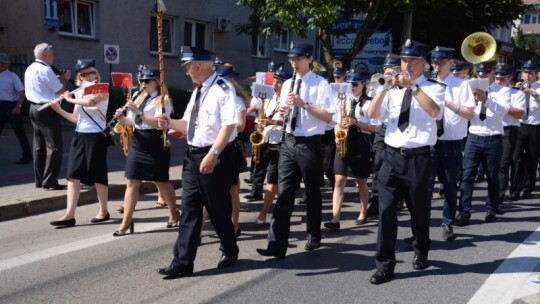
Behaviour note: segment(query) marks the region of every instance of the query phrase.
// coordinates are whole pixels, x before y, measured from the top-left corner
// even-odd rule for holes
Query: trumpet
[[[403,71],[399,71],[401,72],[391,72],[393,73],[389,75],[385,75],[381,73],[377,73],[372,76],[370,82],[371,86],[373,90],[378,91],[382,88],[384,88],[383,89],[388,87],[388,81],[398,76],[403,74],[404,75],[407,73]]]
[[[59,96],[59,97],[52,100],[39,107],[37,110],[38,112],[43,110],[49,107],[54,103],[64,100],[64,98],[63,96]],[[70,94],[74,94],[84,89],[86,87],[82,87],[82,86],[68,93]],[[97,81],[93,81],[94,83]]]
[[[342,128],[336,132],[336,138],[338,141],[336,145],[336,151],[338,154],[340,158],[344,158],[346,156],[347,150],[348,134],[348,130],[342,126]],[[341,101],[342,102],[341,113],[341,118],[347,117],[347,99],[345,93],[338,93],[338,97]]]

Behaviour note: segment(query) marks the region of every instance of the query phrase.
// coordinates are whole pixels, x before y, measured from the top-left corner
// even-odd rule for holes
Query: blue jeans
[[[484,136],[469,134],[464,151],[463,168],[463,176],[461,184],[461,195],[459,205],[459,211],[470,214],[472,206],[472,197],[474,184],[474,180],[479,164],[482,163],[486,171],[488,187],[488,199],[486,202],[486,209],[489,211],[495,208],[498,201],[499,191],[499,182],[498,175],[502,152],[502,135]]]
[[[463,161],[462,146],[462,140],[438,140],[435,146],[432,147],[431,152],[432,166],[431,183],[431,187],[433,190],[433,184],[438,172],[442,173],[443,178],[442,182],[445,190],[444,194],[443,215],[442,224],[451,225],[455,217],[457,202],[457,187],[461,166]]]

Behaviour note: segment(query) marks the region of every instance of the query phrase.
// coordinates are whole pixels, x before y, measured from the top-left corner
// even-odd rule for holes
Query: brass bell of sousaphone
[[[484,32],[476,32],[466,37],[462,43],[461,50],[463,58],[467,61],[473,64],[477,64],[481,62],[490,61],[494,56],[496,52],[497,46],[496,40],[489,34]]]

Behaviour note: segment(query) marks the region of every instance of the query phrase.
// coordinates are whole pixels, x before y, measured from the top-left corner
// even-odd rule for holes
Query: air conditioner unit
[[[218,31],[226,32],[231,31],[231,18],[217,17],[215,19],[215,29]]]

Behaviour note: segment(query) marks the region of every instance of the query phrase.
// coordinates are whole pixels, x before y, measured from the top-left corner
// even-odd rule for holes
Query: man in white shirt
[[[10,62],[10,58],[6,53],[1,53],[0,56],[0,135],[6,122],[9,122],[19,142],[22,149],[22,158],[15,163],[18,164],[24,164],[32,162],[32,152],[25,132],[21,115],[21,108],[25,97],[24,88],[18,76],[9,70]]]
[[[437,139],[435,118],[441,118],[444,105],[444,87],[436,82],[426,79],[423,75],[426,59],[430,49],[427,45],[408,39],[401,50],[401,70],[405,73],[393,78],[393,69],[386,69],[385,74],[388,78],[385,85],[380,87],[369,108],[368,115],[370,119],[387,118],[385,141],[387,147],[382,157],[382,164],[378,178],[379,204],[379,219],[376,261],[377,270],[370,278],[371,284],[381,284],[392,280],[396,263],[395,246],[397,231],[397,202],[404,196],[411,215],[411,227],[414,238],[412,244],[415,254],[412,264],[414,269],[421,270],[428,267],[428,253],[431,242],[429,236],[431,201],[429,193],[429,183],[431,172],[430,146],[435,144]],[[399,85],[401,89],[388,90],[390,85]]]
[[[313,45],[293,41],[288,54],[290,63],[296,75],[291,79],[286,81],[282,87],[280,112],[285,115],[283,143],[281,144],[278,168],[279,176],[278,195],[268,235],[268,245],[266,249],[257,249],[258,253],[264,256],[284,257],[287,251],[290,228],[290,219],[294,207],[295,191],[298,187],[301,179],[304,181],[306,193],[307,231],[308,239],[304,250],[313,250],[320,247],[321,234],[322,200],[320,185],[320,179],[322,172],[322,163],[321,138],[336,109],[333,102],[329,83],[324,79],[311,71],[310,66],[313,61]]]
[[[33,140],[34,152],[34,163],[35,185],[38,188],[42,188],[48,190],[61,190],[67,187],[58,183],[58,177],[62,162],[63,144],[60,120],[60,115],[50,107],[41,111],[37,111],[43,105],[56,98],[61,94],[66,91],[66,85],[71,76],[69,71],[57,76],[53,72],[52,66],[54,62],[54,51],[52,45],[45,43],[39,43],[34,50],[34,55],[36,59],[27,69],[25,73],[25,91],[26,97],[31,104],[29,113],[34,130]]]
[[[459,213],[454,222],[454,226],[468,226],[471,215],[473,187],[475,178],[479,163],[484,163],[488,182],[488,199],[486,203],[486,209],[485,222],[491,222],[496,221],[496,213],[502,213],[499,209],[498,201],[499,195],[499,166],[502,154],[503,118],[510,108],[510,89],[494,83],[495,67],[495,61],[481,63],[476,65],[476,70],[479,78],[489,80],[488,92],[478,89],[474,93],[477,104],[475,108],[473,117],[470,122],[469,133],[464,152],[462,181],[460,185],[461,194],[459,204]]]
[[[463,148],[463,138],[467,136],[467,127],[468,121],[472,118],[475,105],[474,96],[467,81],[452,75],[450,69],[453,62],[454,49],[440,46],[436,46],[431,52],[432,65],[438,81],[446,85],[444,99],[445,106],[442,110],[443,114],[439,123],[437,143],[431,148],[433,167],[431,179],[431,189],[433,189],[434,180],[438,172],[442,173],[441,187],[444,186],[444,195],[442,229],[442,238],[447,241],[455,238],[452,226],[451,226],[456,214],[457,202],[458,182],[463,158],[462,154]]]

